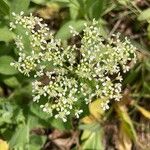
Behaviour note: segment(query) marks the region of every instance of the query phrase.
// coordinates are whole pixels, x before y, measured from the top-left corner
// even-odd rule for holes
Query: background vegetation
[[[150,147],[150,104],[149,106],[150,98],[150,28],[150,0],[30,0],[0,0],[0,150],[41,150],[75,150],[79,149],[88,150],[132,150],[148,150]],[[105,37],[116,32],[121,32],[123,36],[128,36],[137,48],[138,62],[129,73],[124,76],[124,82],[123,99],[119,102],[112,104],[110,109],[104,113],[99,109],[99,101],[97,100],[89,105],[88,114],[82,116],[81,119],[77,119],[73,118],[66,123],[49,117],[49,115],[42,112],[37,104],[32,102],[31,84],[32,78],[28,78],[17,72],[14,68],[10,66],[10,63],[17,58],[17,52],[14,46],[14,40],[15,34],[9,30],[9,24],[12,19],[11,13],[14,12],[18,13],[23,10],[27,15],[31,12],[35,15],[43,18],[44,20],[55,33],[56,38],[61,38],[64,42],[68,42],[78,44],[80,38],[78,37],[72,38],[69,30],[69,25],[73,26],[76,30],[80,32],[83,30],[85,22],[90,22],[95,18],[101,22],[101,34]],[[22,31],[17,31],[21,34]],[[27,44],[26,38],[24,38],[24,39]]]

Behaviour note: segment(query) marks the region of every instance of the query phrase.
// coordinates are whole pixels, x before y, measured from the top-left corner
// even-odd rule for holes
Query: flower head
[[[105,110],[109,108],[108,103],[109,105],[110,100],[114,100],[118,101],[121,97],[122,81],[122,77],[121,72],[126,72],[130,69],[129,62],[131,61],[136,62],[136,49],[127,38],[120,40],[120,35],[118,34],[114,35],[110,38],[106,39],[101,36],[100,30],[101,30],[98,26],[98,22],[94,20],[91,26],[85,25],[84,33],[81,42],[81,46],[82,47],[78,48],[74,45],[70,45],[63,47],[60,40],[55,38],[53,34],[50,30],[46,24],[44,24],[42,19],[34,16],[31,13],[30,16],[24,16],[23,13],[17,14],[13,13],[15,20],[14,22],[10,23],[11,29],[16,29],[18,25],[24,28],[25,33],[28,37],[30,42],[31,51],[27,53],[25,46],[23,42],[23,37],[19,35],[16,38],[16,46],[18,49],[18,61],[11,64],[18,69],[22,73],[28,76],[32,73],[34,77],[34,82],[32,83],[33,89],[33,101],[37,102],[41,101],[41,104],[44,97],[48,100],[40,106],[43,111],[48,113],[56,118],[60,118],[66,123],[68,115],[73,114],[78,118],[81,113],[83,112],[83,108],[80,108],[80,103],[84,103],[87,104],[93,100],[98,98],[102,100],[101,109]],[[70,28],[73,35],[79,35],[71,26]]]

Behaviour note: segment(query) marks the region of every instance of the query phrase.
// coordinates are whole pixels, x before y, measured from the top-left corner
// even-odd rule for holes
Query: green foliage
[[[127,112],[125,107],[123,106],[118,105],[116,108],[117,113],[118,111],[119,118],[121,122],[123,128],[126,132],[129,137],[133,140],[136,141],[136,137],[137,138],[135,130],[131,119]]]
[[[10,56],[1,56],[0,59],[0,65],[1,63],[0,68],[0,73],[6,75],[12,75],[18,73],[18,71],[10,66],[10,63],[14,61],[14,59]]]
[[[9,13],[9,9],[10,9],[8,5],[5,0],[0,0],[0,13],[2,13],[4,15],[8,15]]]
[[[26,12],[28,9],[30,2],[30,0],[12,0],[10,10],[12,12],[20,13],[22,11]]]
[[[60,28],[60,31],[59,29],[56,35],[56,38],[59,38],[63,40],[69,39],[72,35],[72,33],[70,33],[70,29],[69,26],[72,26],[77,32],[81,32],[84,28],[84,23],[86,23],[86,21],[82,20],[76,20],[78,21],[71,20],[67,22]]]
[[[4,78],[4,82],[8,87],[15,88],[16,88],[20,86],[20,84],[18,80],[14,75],[13,77],[9,77],[5,79]]]
[[[36,4],[40,5],[44,4],[50,0],[30,0]]]
[[[150,8],[146,8],[148,9],[144,9],[143,12],[142,10],[138,17],[138,20],[141,21],[145,21],[149,23],[147,29],[147,35],[150,40]]]
[[[1,138],[9,143],[9,148],[13,150],[40,150],[43,146],[47,139],[46,135],[41,136],[31,132],[34,129],[42,128],[47,129],[56,129],[67,131],[74,129],[73,121],[72,120],[72,115],[65,124],[61,119],[53,119],[39,108],[39,104],[32,102],[32,97],[31,84],[32,78],[27,79],[27,78],[19,73],[14,68],[10,66],[10,63],[17,59],[18,52],[14,46],[13,41],[17,34],[22,36],[25,49],[27,54],[31,53],[30,39],[24,33],[24,29],[19,26],[17,28],[14,32],[9,30],[9,22],[12,21],[12,12],[20,13],[23,10],[27,15],[31,12],[36,12],[39,8],[48,6],[52,3],[57,3],[60,7],[60,14],[57,16],[62,16],[63,20],[59,22],[60,26],[59,30],[55,32],[56,37],[65,41],[71,37],[69,26],[73,26],[76,31],[81,32],[84,28],[84,23],[90,23],[93,18],[99,21],[102,34],[101,35],[107,38],[109,29],[115,25],[111,26],[111,21],[117,22],[121,17],[121,24],[123,19],[128,19],[133,21],[133,34],[140,36],[135,41],[131,41],[138,47],[139,52],[138,53],[140,59],[135,67],[125,76],[124,87],[125,89],[129,84],[129,96],[134,98],[129,103],[126,95],[124,105],[111,106],[111,110],[103,114],[98,108],[98,104],[93,105],[92,102],[89,108],[89,112],[86,107],[84,110],[83,120],[78,120],[80,124],[76,126],[80,132],[80,145],[83,150],[101,150],[105,149],[105,145],[103,142],[105,139],[105,123],[111,121],[120,121],[120,126],[127,137],[133,140],[136,146],[136,141],[140,143],[137,138],[138,132],[136,134],[136,125],[141,123],[136,121],[137,112],[141,114],[146,119],[149,121],[150,114],[147,107],[148,101],[150,97],[150,80],[149,76],[150,72],[150,56],[149,51],[150,47],[147,41],[150,39],[150,8],[146,7],[146,3],[144,7],[142,7],[129,0],[120,0],[114,1],[110,0],[30,0],[0,0],[0,134]],[[49,16],[52,20],[43,20],[49,23],[49,27],[53,22],[53,16]],[[125,13],[129,13],[128,17],[122,18]],[[123,135],[122,137],[123,145],[125,146]],[[65,15],[61,13],[61,12],[65,10]],[[142,35],[140,35],[140,29],[142,29]],[[54,16],[54,19],[57,23],[57,20]],[[85,107],[83,103],[81,107]],[[113,113],[115,109],[116,114]],[[123,134],[121,132],[117,134]],[[73,148],[77,150],[79,148]],[[80,123],[83,121],[84,124]],[[49,12],[44,12],[49,14]]]
[[[145,20],[150,20],[150,8],[146,9],[140,13],[139,17],[138,15],[138,20],[142,21]]]
[[[0,29],[0,41],[8,42],[12,41],[15,36],[14,33],[9,30],[8,27],[4,26],[1,26]]]
[[[104,150],[103,144],[101,143],[102,139],[102,131],[98,131],[92,132],[88,131],[84,131],[82,135],[82,139],[85,140],[85,141],[82,146],[82,149],[86,149],[97,150]],[[89,134],[87,135],[89,136],[85,135],[88,136],[84,139],[85,134]]]

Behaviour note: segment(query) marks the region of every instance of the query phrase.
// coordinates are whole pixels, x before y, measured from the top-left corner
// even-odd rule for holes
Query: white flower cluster
[[[18,69],[22,73],[28,76],[33,75],[35,79],[33,83],[33,101],[41,103],[41,108],[43,111],[48,113],[56,118],[61,118],[64,122],[67,121],[67,116],[74,114],[78,118],[83,111],[81,105],[85,103],[87,104],[93,100],[98,98],[102,101],[101,105],[104,110],[108,109],[110,100],[114,100],[118,101],[121,97],[122,80],[121,72],[125,72],[129,70],[130,66],[128,65],[131,61],[135,63],[136,61],[136,56],[135,52],[136,48],[135,48],[126,37],[122,42],[120,39],[119,34],[111,36],[111,38],[105,39],[101,36],[100,32],[100,28],[98,26],[98,22],[94,21],[91,26],[85,25],[84,33],[81,42],[81,46],[82,47],[78,48],[74,45],[70,45],[63,47],[60,40],[56,39],[49,29],[46,24],[44,24],[42,19],[31,15],[29,16],[24,16],[22,11],[19,15],[13,13],[15,21],[10,23],[11,29],[16,29],[18,25],[23,27],[25,29],[25,33],[28,37],[30,41],[31,51],[30,53],[26,53],[26,50],[22,39],[24,39],[20,35],[16,37],[16,45],[18,49],[19,58],[17,62],[13,62],[12,65]],[[75,35],[79,34],[71,28],[71,32]]]

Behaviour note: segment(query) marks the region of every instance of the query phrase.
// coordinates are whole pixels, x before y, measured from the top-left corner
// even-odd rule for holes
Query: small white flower
[[[136,62],[136,55],[135,51],[136,49],[126,37],[124,41],[119,39],[120,34],[114,35],[108,39],[104,39],[101,35],[100,29],[96,20],[93,20],[92,25],[90,26],[86,24],[83,32],[83,36],[81,40],[81,47],[77,49],[76,45],[63,47],[61,41],[62,40],[55,39],[53,31],[52,33],[47,25],[42,23],[42,19],[31,14],[28,16],[24,16],[24,12],[20,12],[20,14],[11,13],[14,17],[14,22],[10,22],[10,29],[13,30],[19,25],[25,29],[25,33],[28,37],[30,41],[30,49],[26,51],[26,45],[24,45],[24,39],[21,35],[16,36],[15,43],[18,50],[18,60],[10,64],[19,70],[23,74],[28,76],[33,75],[35,80],[36,81],[32,82],[33,101],[37,102],[42,101],[42,98],[47,99],[46,103],[39,106],[45,112],[56,118],[61,118],[65,123],[67,120],[67,115],[74,114],[78,118],[83,111],[82,108],[77,108],[78,101],[82,101],[86,104],[88,104],[96,98],[105,99],[109,99],[102,102],[102,109],[105,110],[109,109],[109,101],[112,99],[118,101],[122,98],[121,94],[122,86],[122,80],[121,69],[125,73],[131,68],[127,65],[129,61]],[[69,27],[71,32],[74,36],[79,34],[73,27]],[[106,40],[106,44],[104,44],[103,40]]]

